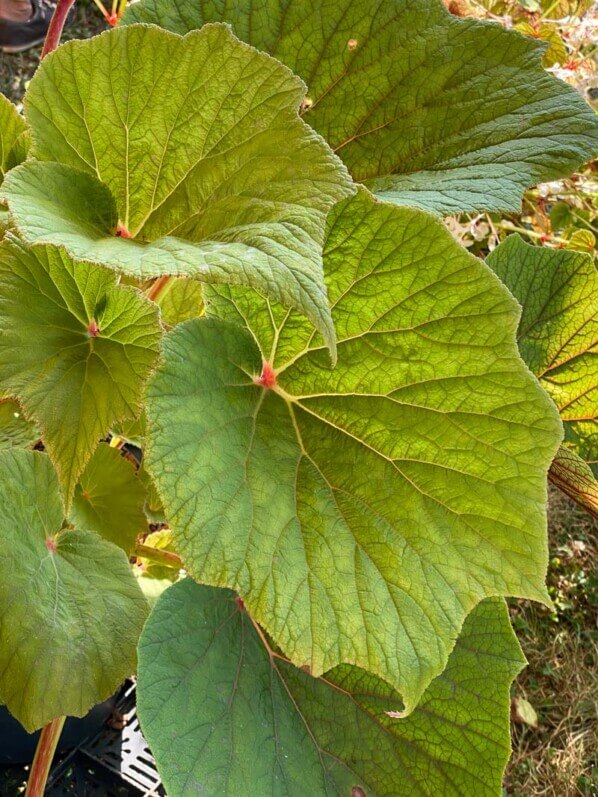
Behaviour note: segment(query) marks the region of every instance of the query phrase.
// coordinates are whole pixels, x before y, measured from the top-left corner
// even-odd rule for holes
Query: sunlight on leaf
[[[334,349],[334,337],[322,274],[321,252],[326,215],[333,203],[355,191],[344,165],[297,114],[306,87],[284,65],[237,40],[225,25],[210,25],[183,38],[153,26],[122,27],[86,41],[69,42],[44,59],[25,96],[25,112],[33,134],[32,154],[41,162],[28,162],[12,172],[3,187],[13,219],[23,237],[30,242],[63,244],[73,257],[106,266],[141,279],[161,275],[193,276],[208,282],[252,285],[286,305],[300,309],[325,336],[330,349]]]
[[[143,0],[128,6],[122,23],[149,22],[182,34],[209,22],[226,21],[241,39],[277,57],[307,82],[308,92],[303,118],[322,134],[347,165],[352,175],[387,200],[428,209],[441,214],[495,210],[519,211],[524,188],[568,174],[598,151],[598,124],[592,112],[574,89],[545,72],[541,64],[544,46],[502,26],[449,15],[440,0],[253,0],[239,4],[217,0]]]
[[[550,480],[566,494],[579,504],[591,514],[598,518],[598,481],[595,477],[589,465],[569,447],[562,445],[557,453],[550,469]]]
[[[596,311],[598,292],[598,272],[593,258],[587,254],[550,249],[526,244],[518,235],[512,235],[487,257],[488,264],[508,287],[523,308],[518,334],[519,349],[523,358],[557,406],[565,427],[565,438],[583,459],[598,469],[598,384],[595,360],[598,350],[598,315]]]
[[[6,172],[23,161],[27,155],[28,143],[27,124],[14,106],[0,92],[0,184],[1,186]]]
[[[234,588],[288,657],[317,675],[342,662],[353,663],[387,680],[400,691],[410,711],[435,675],[441,673],[466,615],[483,597],[500,594],[549,601],[544,585],[546,562],[546,472],[563,434],[557,412],[520,359],[514,340],[519,308],[484,264],[464,251],[440,222],[420,211],[377,203],[365,191],[336,207],[330,217],[324,267],[339,341],[339,365],[330,371],[325,346],[301,316],[266,302],[249,289],[221,289],[207,293],[209,318],[185,322],[164,338],[163,360],[148,385],[148,446],[146,466],[156,482],[178,551],[189,573],[204,583]]]

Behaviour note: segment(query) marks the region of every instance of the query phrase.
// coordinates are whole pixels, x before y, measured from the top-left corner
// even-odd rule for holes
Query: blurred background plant
[[[551,558],[548,580],[554,611],[526,602],[512,602],[511,610],[514,626],[530,664],[515,683],[512,691],[513,753],[505,781],[505,794],[516,797],[598,797],[598,523],[554,488],[550,486],[549,529]],[[519,232],[529,243],[594,253],[598,236],[598,163],[594,162],[570,178],[541,185],[525,193],[521,213],[506,215],[491,214],[461,215],[446,219],[449,227],[459,242],[481,258],[512,232]],[[544,67],[575,87],[598,111],[598,4],[588,0],[443,0],[450,13],[495,21],[545,42]],[[0,56],[0,91],[18,104],[39,61],[40,48],[15,56]],[[66,31],[64,39],[89,37],[109,26],[92,0],[78,0],[74,24]]]

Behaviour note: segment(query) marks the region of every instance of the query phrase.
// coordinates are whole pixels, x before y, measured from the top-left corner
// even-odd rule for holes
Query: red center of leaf
[[[266,360],[263,364],[261,375],[254,380],[256,384],[269,389],[273,388],[277,385],[275,371],[269,363]]]
[[[52,553],[56,551],[57,550],[57,546],[55,541],[53,537],[48,536],[47,538],[46,536],[45,544],[48,550]]]
[[[235,602],[237,606],[241,611],[245,611],[245,606],[244,602],[240,597],[236,596],[235,598]]]
[[[129,239],[133,237],[132,236],[126,228],[119,223],[117,226],[116,232],[116,236],[125,238]]]
[[[99,335],[100,331],[98,324],[95,320],[96,319],[92,319],[88,327],[88,332],[91,337],[96,337]]]

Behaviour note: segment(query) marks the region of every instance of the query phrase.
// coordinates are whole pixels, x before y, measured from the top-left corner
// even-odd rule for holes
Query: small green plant
[[[598,504],[591,466],[595,404],[590,363],[596,272],[589,255],[535,249],[512,236],[483,263],[458,245],[441,220],[449,212],[516,210],[525,187],[567,174],[591,156],[598,140],[596,120],[577,93],[542,70],[543,45],[496,25],[453,18],[438,0],[212,3],[143,0],[126,11],[117,29],[57,48],[60,24],[26,93],[23,118],[7,101],[0,102],[0,225],[0,507],[0,698],[28,731],[44,728],[28,791],[40,795],[64,715],[81,716],[136,672],[140,720],[169,795],[498,795],[509,750],[509,686],[524,663],[503,599],[508,595],[551,603],[544,581],[548,557],[545,522],[547,473],[591,512]],[[121,454],[131,443],[143,452],[141,466]]]

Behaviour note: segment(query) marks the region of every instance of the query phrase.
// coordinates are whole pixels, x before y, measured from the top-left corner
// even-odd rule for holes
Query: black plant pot
[[[31,734],[27,733],[20,724],[9,712],[5,706],[0,706],[0,766],[7,766],[31,763],[34,755],[40,731]],[[117,693],[106,701],[93,707],[88,714],[81,718],[67,718],[58,744],[57,751],[64,752],[78,746],[85,738],[97,734],[113,712],[118,697]]]

